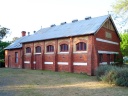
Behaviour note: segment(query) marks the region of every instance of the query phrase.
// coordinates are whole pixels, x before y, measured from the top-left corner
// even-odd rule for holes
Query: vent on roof
[[[28,32],[28,37],[30,34],[30,32]]]
[[[50,26],[53,27],[57,25],[53,24]]]
[[[72,20],[72,23],[74,23],[78,21],[78,19],[74,19],[76,20]]]
[[[67,24],[66,23],[66,22],[62,22],[61,25]]]
[[[33,33],[36,33],[36,31],[33,31]]]
[[[87,16],[89,17],[85,17],[85,20],[87,20],[91,19],[91,16]]]

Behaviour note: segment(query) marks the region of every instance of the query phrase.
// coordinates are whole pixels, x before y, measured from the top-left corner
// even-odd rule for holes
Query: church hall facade
[[[18,39],[11,44],[5,48],[5,67],[14,68],[21,68],[37,70],[47,70],[58,71],[58,72],[62,71],[69,72],[82,73],[86,73],[89,75],[94,75],[95,70],[98,66],[103,65],[115,63],[117,62],[115,60],[122,57],[120,50],[120,42],[121,40],[115,25],[110,15],[104,15],[106,16],[101,16],[93,18],[89,17],[88,17],[83,20],[74,20],[70,23],[68,23],[64,22],[59,25],[54,24],[49,27],[46,28],[42,28],[38,31],[31,35],[26,35],[26,31],[22,31],[22,37]]]

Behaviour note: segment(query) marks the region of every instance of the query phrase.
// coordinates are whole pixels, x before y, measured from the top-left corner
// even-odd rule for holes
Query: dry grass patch
[[[84,74],[80,74],[61,72],[55,72],[49,71],[35,70],[19,69],[1,68],[0,71],[0,96],[128,96],[128,88],[123,87],[119,87],[112,85],[107,84],[102,82],[99,82],[97,81],[95,76],[88,76]]]

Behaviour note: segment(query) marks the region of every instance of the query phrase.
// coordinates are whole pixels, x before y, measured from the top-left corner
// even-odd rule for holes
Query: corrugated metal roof
[[[16,40],[11,44],[5,48],[3,49],[13,49],[22,48],[22,46],[21,41],[29,36],[25,36],[23,37],[22,37]]]
[[[104,22],[109,16],[110,15],[106,15],[104,16],[103,16],[92,18],[88,20],[81,20],[73,23],[69,23],[62,25],[60,25],[52,27],[45,28],[41,29],[38,31],[33,35],[29,36],[29,38],[27,38],[21,41],[23,43],[27,42],[31,42],[35,41],[44,40],[58,38],[65,37],[74,36],[81,35],[92,34],[96,32],[101,26]]]
[[[87,20],[83,20],[77,21],[73,23],[68,23],[61,25],[59,25],[51,27],[41,29],[34,34],[29,36],[21,37],[21,38],[17,40],[13,43],[4,49],[8,49],[21,48],[22,46],[23,45],[19,43],[23,43],[37,41],[51,39],[66,37],[72,36],[85,35],[90,34],[94,34],[110,16],[111,15],[104,15],[106,16],[102,16],[93,18]]]

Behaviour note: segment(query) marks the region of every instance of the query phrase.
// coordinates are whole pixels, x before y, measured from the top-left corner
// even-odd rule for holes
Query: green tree
[[[120,33],[120,36],[122,40],[120,44],[121,51],[123,56],[128,56],[128,32],[123,32],[125,33]]]
[[[4,57],[4,48],[8,46],[10,43],[8,42],[2,42],[1,40],[9,33],[9,29],[5,27],[0,26],[0,63],[2,59],[3,61]]]
[[[8,42],[4,42],[0,41],[0,59],[4,59],[4,48],[8,46],[10,43]]]
[[[2,27],[0,25],[0,41],[8,34],[9,30],[8,28]]]

